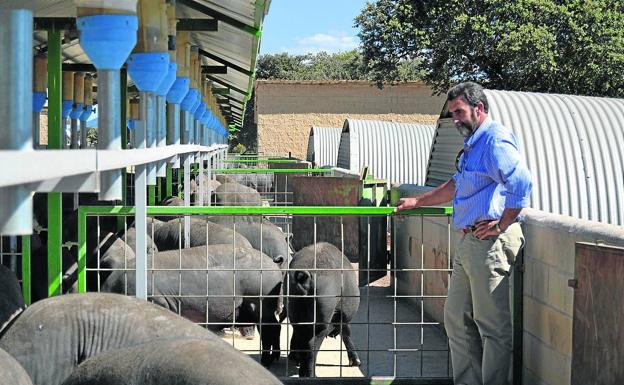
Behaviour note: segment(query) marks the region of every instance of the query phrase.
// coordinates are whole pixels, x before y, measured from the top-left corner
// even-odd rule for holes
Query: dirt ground
[[[365,377],[374,378],[432,378],[447,377],[450,370],[449,358],[446,337],[439,326],[421,322],[424,318],[419,309],[398,298],[392,299],[394,289],[389,286],[369,286],[361,288],[360,306],[357,314],[351,323],[353,340],[362,363],[361,367],[349,367],[345,347],[340,337],[326,339],[321,346],[316,363],[316,377],[336,378],[360,378]],[[292,335],[292,328],[285,319],[281,335],[281,358],[269,368],[279,378],[298,377],[298,367],[287,359],[289,340]],[[244,351],[259,361],[260,342],[257,330],[253,339],[246,339],[237,332],[233,333],[229,329],[223,334],[223,339],[238,349]],[[381,285],[382,280],[374,282]]]

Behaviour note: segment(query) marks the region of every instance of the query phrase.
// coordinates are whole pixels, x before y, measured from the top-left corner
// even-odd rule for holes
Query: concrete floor
[[[353,339],[362,363],[361,367],[349,367],[345,348],[340,337],[325,339],[317,358],[316,371],[317,377],[367,378],[379,377],[384,378],[419,378],[448,377],[450,372],[449,357],[446,338],[437,325],[393,325],[395,303],[389,296],[393,294],[392,287],[366,287],[361,289],[360,307],[356,316],[351,323]],[[282,325],[281,344],[282,354],[280,360],[269,368],[278,378],[296,377],[299,369],[286,358],[288,342],[292,333],[291,325]],[[259,360],[260,342],[257,331],[253,339],[248,340],[228,330],[222,338],[238,349],[244,351]],[[403,299],[396,299],[396,323],[417,322],[421,320],[420,310]],[[395,347],[399,350],[393,353]]]

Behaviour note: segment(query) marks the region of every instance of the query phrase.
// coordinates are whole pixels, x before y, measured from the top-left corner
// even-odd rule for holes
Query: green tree
[[[316,54],[290,55],[286,53],[261,55],[258,59],[256,69],[256,78],[261,79],[302,80],[370,80],[364,65],[361,54],[356,50],[334,53],[321,52]],[[420,69],[411,61],[403,61],[399,69],[398,80],[417,80],[420,75]]]
[[[406,63],[438,92],[444,92],[454,83],[467,80],[477,81],[490,88],[514,90],[569,93],[620,97],[624,95],[624,3],[620,0],[444,0],[378,0],[367,5],[354,22],[360,29],[362,60],[367,75],[380,84],[399,80]]]
[[[299,77],[300,69],[302,62],[306,60],[307,56],[305,55],[294,55],[292,56],[286,53],[281,53],[277,54],[268,54],[259,56],[256,65],[256,79],[290,79],[294,80]]]

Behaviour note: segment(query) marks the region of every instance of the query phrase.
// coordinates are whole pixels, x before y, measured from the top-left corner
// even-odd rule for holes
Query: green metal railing
[[[300,161],[297,159],[228,159],[223,161],[223,162],[228,163],[296,163]]]
[[[264,173],[291,174],[316,173],[325,174],[330,173],[334,173],[332,169],[311,168],[301,169],[280,169],[258,168],[234,168],[230,169],[218,169],[212,170],[213,174],[260,174]]]

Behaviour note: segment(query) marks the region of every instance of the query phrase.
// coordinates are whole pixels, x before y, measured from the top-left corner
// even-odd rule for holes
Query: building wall
[[[574,290],[568,286],[568,280],[575,277],[575,242],[599,243],[624,247],[624,227],[599,223],[526,208],[523,227],[526,243],[524,251],[523,302],[523,383],[527,385],[571,385],[573,304]],[[395,217],[396,266],[400,269],[407,268],[444,269],[448,268],[448,256],[456,254],[456,245],[461,236],[460,232],[449,228],[449,221],[445,218],[407,218]],[[448,289],[448,272],[415,272],[397,273],[399,294],[420,295],[422,281],[425,295],[445,295]],[[443,323],[443,310],[444,300],[434,298],[424,300],[425,313],[435,321]],[[427,189],[410,186],[402,186],[398,196],[410,196]]]
[[[357,119],[391,121],[406,123],[435,124],[445,100],[445,96],[432,96],[430,88],[420,83],[413,82],[386,87],[380,90],[368,82],[312,82],[266,81],[261,80],[256,82],[255,95],[255,119],[258,129],[258,151],[267,154],[285,155],[291,152],[293,156],[305,159],[309,132],[311,126],[330,127],[341,127],[347,118]]]

